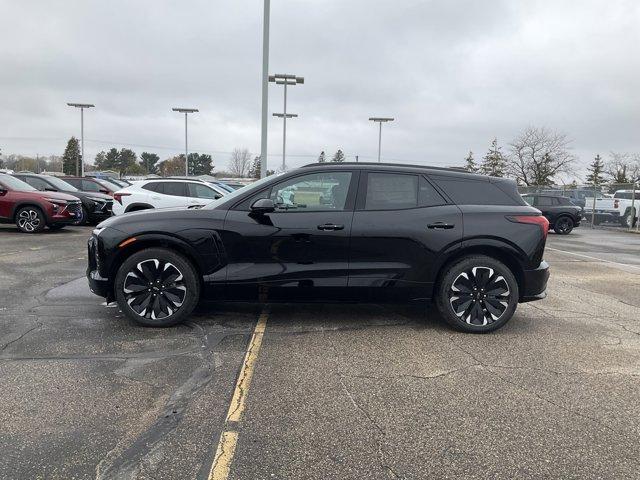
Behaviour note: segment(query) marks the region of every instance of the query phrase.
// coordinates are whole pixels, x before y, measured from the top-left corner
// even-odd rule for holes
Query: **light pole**
[[[171,109],[177,112],[184,113],[185,121],[185,176],[189,176],[188,169],[188,129],[187,122],[188,114],[191,113],[199,112],[199,110],[194,108],[180,108],[176,107]]]
[[[381,133],[382,123],[391,122],[389,121],[394,121],[394,118],[388,117],[370,117],[369,120],[375,122],[379,123],[379,131],[378,152],[378,162],[382,161],[381,160]]]
[[[283,113],[274,113],[273,116],[283,118],[283,147],[282,170],[286,170],[286,124],[287,118],[294,118],[298,116],[297,114],[287,114],[287,86],[291,85],[304,84],[304,77],[300,77],[290,74],[276,74],[268,77],[268,81],[281,85],[284,85],[284,109]]]
[[[92,108],[96,106],[92,104],[72,103],[67,103],[67,105],[76,108],[80,108],[81,114],[81,153],[80,166],[79,171],[76,164],[76,175],[84,176],[84,137],[83,114],[85,108]]]
[[[267,176],[267,147],[268,113],[268,76],[269,42],[270,5],[270,0],[264,0],[263,25],[263,47],[262,84],[262,101],[261,124],[261,145],[260,168],[260,177],[263,178]]]

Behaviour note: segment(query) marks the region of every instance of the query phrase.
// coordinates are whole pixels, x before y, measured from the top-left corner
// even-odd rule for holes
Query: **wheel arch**
[[[155,207],[147,203],[141,202],[136,202],[129,205],[125,208],[125,213],[150,209],[154,209]]]
[[[47,224],[49,223],[49,220],[47,210],[40,204],[34,201],[30,200],[24,200],[26,201],[19,202],[15,205],[14,205],[11,217],[14,223],[17,218],[17,214],[20,209],[26,207],[34,207],[41,211]]]

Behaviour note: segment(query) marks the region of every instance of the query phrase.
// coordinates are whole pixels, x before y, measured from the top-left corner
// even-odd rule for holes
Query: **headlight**
[[[54,198],[44,198],[49,202],[58,205],[66,205],[68,202],[65,200]]]
[[[97,236],[99,236],[102,231],[104,231],[105,227],[96,226],[92,233]]]

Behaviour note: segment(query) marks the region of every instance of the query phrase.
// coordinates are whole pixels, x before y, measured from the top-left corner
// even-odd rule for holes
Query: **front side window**
[[[393,174],[389,173],[368,173],[365,207],[366,210],[382,210],[412,208],[418,206],[418,187],[419,179],[418,175]]]
[[[185,197],[188,196],[186,186],[184,182],[166,182],[164,185],[164,195],[179,196]]]
[[[35,188],[41,191],[45,191],[47,188],[52,189],[52,188],[48,183],[41,179],[36,177],[24,177],[23,181],[24,181]]]
[[[188,184],[189,194],[190,197],[208,199],[216,199],[221,197],[221,195],[211,188],[203,184],[190,183]]]
[[[82,180],[82,190],[92,192],[100,192],[100,190],[104,190],[102,186],[94,182],[87,180]]]
[[[278,210],[311,211],[344,210],[352,176],[352,172],[321,172],[295,177],[273,186],[270,197],[274,202]]]

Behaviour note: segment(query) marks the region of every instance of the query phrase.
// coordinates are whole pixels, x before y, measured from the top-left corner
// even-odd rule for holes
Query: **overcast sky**
[[[371,116],[393,116],[396,121],[383,127],[383,156],[384,160],[443,165],[460,165],[470,149],[480,159],[495,135],[503,147],[527,125],[544,126],[567,133],[582,164],[587,164],[596,153],[640,150],[640,1],[562,1],[272,0],[270,72],[303,75],[306,83],[289,89],[289,111],[301,116],[288,122],[288,165],[295,166],[314,161],[322,149],[330,156],[340,147],[350,159],[373,160],[377,154],[377,129],[367,118]],[[170,110],[175,106],[198,107],[201,112],[189,118],[190,151],[213,153],[216,167],[226,167],[229,151],[242,146],[259,153],[261,96],[262,0],[194,0],[182,1],[0,0],[0,144],[3,154],[61,154],[69,135],[80,135],[79,112],[65,105],[69,101],[96,103],[85,116],[86,155],[92,159],[102,148],[129,146],[137,152],[156,151],[163,159],[184,149],[183,118]],[[279,165],[282,148],[282,121],[269,119],[269,167]],[[283,87],[269,86],[269,113],[282,111]]]

